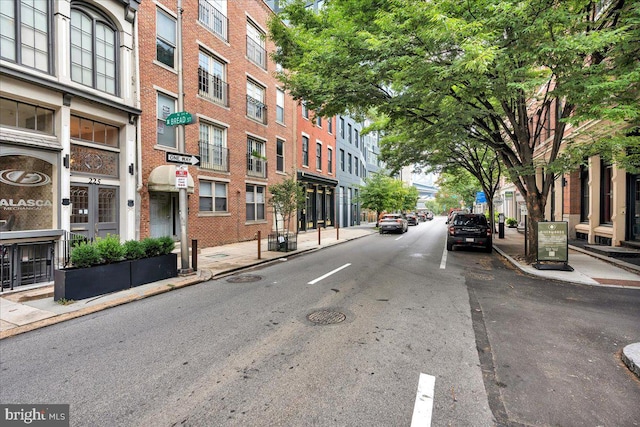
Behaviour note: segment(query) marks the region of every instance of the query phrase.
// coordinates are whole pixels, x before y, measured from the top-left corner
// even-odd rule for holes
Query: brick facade
[[[194,182],[193,192],[189,194],[188,239],[197,239],[201,248],[252,239],[259,229],[264,237],[273,228],[273,214],[268,205],[268,185],[282,180],[287,175],[276,171],[276,139],[284,142],[285,171],[292,171],[294,155],[295,104],[289,96],[285,96],[284,120],[276,122],[276,90],[278,83],[274,75],[277,66],[265,54],[266,70],[249,59],[247,36],[248,21],[260,32],[267,33],[267,19],[274,14],[262,0],[232,1],[226,2],[227,11],[222,11],[228,20],[228,32],[226,37],[215,34],[212,29],[215,25],[210,15],[199,17],[199,3],[210,11],[215,6],[213,1],[183,0],[182,28],[183,58],[184,110],[192,114],[195,123],[185,126],[185,154],[202,154],[200,126],[205,125],[222,132],[226,137],[224,146],[228,151],[228,167],[212,168],[202,162],[200,166],[188,166]],[[178,93],[178,70],[160,63],[156,56],[156,14],[158,10],[171,18],[177,18],[177,1],[162,0],[157,2],[143,2],[140,8],[139,32],[142,116],[140,126],[142,150],[142,185],[139,191],[140,205],[140,238],[154,234],[155,211],[165,208],[173,218],[168,226],[176,238],[177,191],[160,196],[160,207],[153,204],[148,180],[151,171],[165,164],[166,151],[177,152],[177,148],[168,148],[158,145],[158,92],[175,99]],[[213,186],[217,183],[226,186],[226,209],[216,212],[200,210],[201,185]],[[246,204],[248,184],[264,188],[264,220],[247,220]],[[266,160],[266,176],[248,175],[247,138],[252,138],[264,145],[263,158],[251,159],[253,166]],[[266,109],[259,108],[260,121],[248,115],[247,86],[248,79],[263,91],[262,103]],[[201,52],[207,57],[222,65],[222,84],[209,72],[199,73],[199,57]],[[222,89],[213,95],[225,94],[226,102],[216,102],[207,96],[213,85]],[[264,37],[266,53],[273,51],[273,44]],[[203,82],[203,74],[207,79],[206,86]]]

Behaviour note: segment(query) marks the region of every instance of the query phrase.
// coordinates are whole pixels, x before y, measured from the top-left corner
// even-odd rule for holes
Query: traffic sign
[[[170,163],[191,165],[194,166],[200,164],[200,157],[195,155],[185,154],[166,152],[166,162]]]
[[[170,114],[166,117],[165,124],[168,126],[183,125],[187,125],[193,123],[193,118],[191,114],[183,111],[184,112],[177,112]]]
[[[184,188],[188,188],[188,173],[187,166],[183,165],[177,167],[175,172],[176,178],[176,188],[179,189]]]

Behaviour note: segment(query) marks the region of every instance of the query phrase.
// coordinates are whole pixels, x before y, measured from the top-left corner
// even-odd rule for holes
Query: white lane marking
[[[435,377],[424,373],[420,373],[417,393],[414,408],[411,424],[411,427],[430,427],[431,423],[434,397],[435,381]]]
[[[447,254],[448,252],[445,243],[445,249],[444,247],[442,258],[441,257],[440,269],[445,269],[446,267]]]
[[[400,236],[395,239],[395,241],[396,241],[404,237],[403,235]]]
[[[341,270],[351,265],[352,264],[348,263],[344,265],[327,273],[324,275],[309,282],[307,283],[311,285],[312,285],[324,279]]]

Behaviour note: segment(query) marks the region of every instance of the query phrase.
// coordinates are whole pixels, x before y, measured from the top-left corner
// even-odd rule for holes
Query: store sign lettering
[[[33,199],[20,199],[16,200],[12,199],[0,199],[0,208],[7,210],[38,210],[44,208],[50,208],[53,206],[51,200]]]

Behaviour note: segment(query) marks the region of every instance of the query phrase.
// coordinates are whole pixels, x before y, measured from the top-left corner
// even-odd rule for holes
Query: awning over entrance
[[[176,165],[161,165],[154,169],[149,176],[148,181],[148,187],[149,191],[164,192],[178,192],[176,185]],[[194,193],[194,182],[192,177],[189,173],[188,178],[188,184],[187,193]]]

